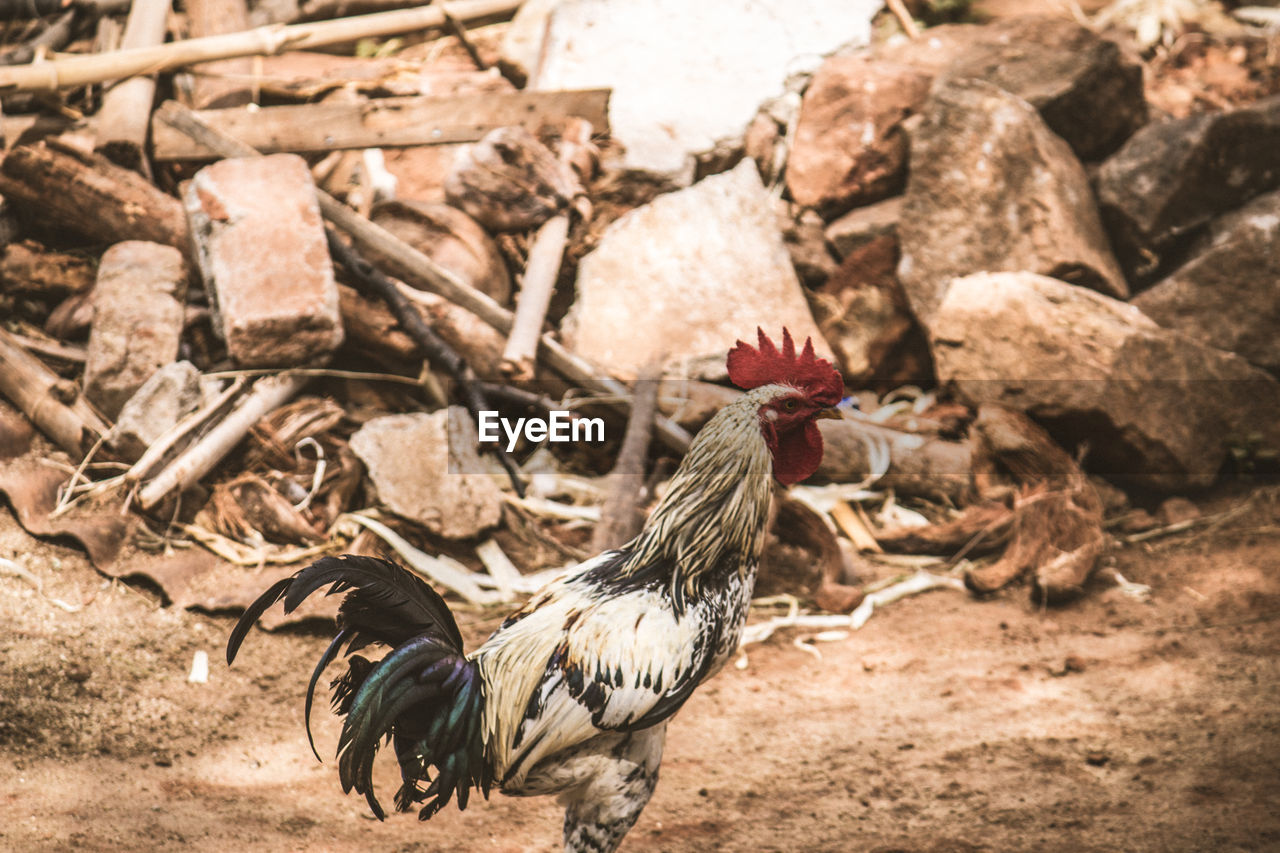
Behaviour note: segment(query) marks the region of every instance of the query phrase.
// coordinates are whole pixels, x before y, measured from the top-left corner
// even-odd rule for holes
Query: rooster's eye
[[[797,407],[797,402],[793,399],[788,399],[783,404],[783,408],[788,411],[794,411]]]

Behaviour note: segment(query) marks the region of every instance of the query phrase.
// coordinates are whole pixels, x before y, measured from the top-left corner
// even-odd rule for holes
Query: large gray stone
[[[620,218],[607,229],[595,250],[582,259],[578,272],[576,300],[562,326],[562,334],[572,350],[609,370],[634,377],[655,360],[692,365],[694,374],[724,375],[724,356],[737,340],[751,337],[759,325],[776,339],[785,325],[798,342],[811,335],[820,354],[831,355],[814,321],[783,242],[770,197],[760,181],[753,161],[745,160],[731,171],[705,179],[689,188],[662,196]]]
[[[611,87],[610,118],[612,136],[627,148],[622,166],[660,175],[684,185],[693,178],[693,155],[711,150],[719,139],[740,136],[763,100],[782,93],[784,81],[799,59],[823,55],[847,43],[866,43],[870,36],[870,20],[881,8],[880,0],[761,0],[748,4],[730,0],[618,2],[611,0],[564,0],[551,13],[541,66],[534,76],[536,89]]]
[[[1280,192],[1273,192],[1211,222],[1206,248],[1163,281],[1134,298],[1133,303],[1160,325],[1176,330],[1204,344],[1237,353],[1256,365],[1280,375]]]
[[[989,83],[971,79],[941,80],[923,111],[923,121],[912,137],[911,170],[898,228],[902,257],[898,272],[916,315],[927,325],[951,278],[984,271],[1028,271],[1052,276],[1118,297],[1128,296],[1127,284],[1108,246],[1085,172],[1066,143],[1049,129],[1030,104]]]
[[[1180,334],[1163,329],[1131,305],[1049,278],[1029,273],[980,273],[951,281],[933,319],[929,334],[938,378],[971,404],[993,402],[1021,410],[1043,423],[1055,437],[1069,447],[1087,447],[1086,468],[1148,487],[1173,490],[1206,486],[1213,481],[1230,448],[1260,429],[1267,444],[1280,435],[1273,422],[1280,409],[1280,383],[1235,355],[1201,345]]]

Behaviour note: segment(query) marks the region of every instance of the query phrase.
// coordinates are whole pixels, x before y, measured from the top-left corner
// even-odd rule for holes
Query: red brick
[[[290,153],[264,157],[222,160],[201,170],[184,189],[183,195],[203,277],[215,308],[215,324],[226,341],[230,357],[240,365],[282,367],[304,365],[324,361],[343,342],[338,293],[311,175],[303,159]]]
[[[88,345],[85,380],[85,395],[108,416],[115,419],[124,404],[151,375],[176,359],[182,332],[188,271],[180,251],[172,247],[144,241],[126,241],[112,246],[102,256],[93,293],[94,313]]]

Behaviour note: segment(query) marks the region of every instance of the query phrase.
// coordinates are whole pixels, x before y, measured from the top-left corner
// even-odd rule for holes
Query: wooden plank
[[[198,118],[220,132],[238,139],[264,153],[307,152],[473,142],[497,127],[523,125],[536,132],[539,126],[560,124],[570,117],[586,119],[598,131],[607,133],[609,89],[485,93],[444,98],[408,97],[378,99],[356,104],[322,103],[268,107],[254,110],[236,109],[197,111]],[[153,158],[160,161],[211,159],[217,154],[161,121],[152,121]]]

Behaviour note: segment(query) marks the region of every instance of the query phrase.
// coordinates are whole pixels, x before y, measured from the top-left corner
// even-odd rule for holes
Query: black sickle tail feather
[[[344,650],[349,657],[347,672],[333,682],[334,709],[345,718],[339,744],[339,772],[344,791],[364,794],[375,816],[386,816],[372,789],[373,760],[384,737],[394,738],[404,783],[396,797],[396,808],[406,811],[413,803],[424,802],[420,817],[427,819],[457,794],[460,809],[465,807],[471,787],[479,787],[487,798],[492,780],[485,759],[481,726],[484,694],[478,668],[465,658],[457,624],[443,599],[422,580],[388,561],[348,555],[340,558],[326,557],[272,586],[248,608],[229,636],[226,658],[232,663],[251,625],[275,602],[284,599],[285,613],[293,611],[311,593],[331,584],[328,594],[347,592],[338,613],[339,631],[321,657],[308,685],[305,710],[308,737],[314,751],[309,722],[315,688],[324,669]],[[394,650],[377,664],[352,653],[377,642]]]
[[[478,667],[456,651],[425,635],[402,645],[365,673],[355,671],[368,665],[361,659],[336,686],[335,701],[345,720],[339,742],[339,774],[344,790],[363,793],[375,815],[382,817],[384,813],[374,794],[372,779],[373,760],[384,736],[393,736],[404,782],[396,797],[396,808],[405,811],[415,803],[424,803],[419,816],[425,820],[447,804],[456,792],[459,808],[465,808],[471,788],[478,787],[487,798],[492,779],[485,756],[483,734],[481,730],[484,694]]]

